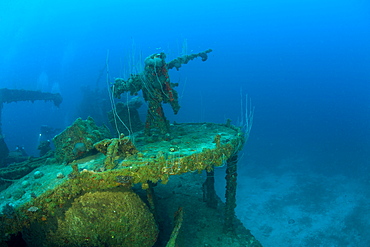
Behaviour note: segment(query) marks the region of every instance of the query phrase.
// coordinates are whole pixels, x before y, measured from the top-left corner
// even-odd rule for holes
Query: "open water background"
[[[208,61],[202,63],[199,59],[183,66],[179,72],[171,71],[172,82],[180,82],[179,88],[181,110],[175,117],[168,108],[167,113],[170,120],[180,122],[225,122],[228,117],[236,124],[240,121],[242,96],[249,95],[255,108],[253,129],[245,150],[241,165],[255,164],[268,170],[273,170],[276,162],[287,157],[302,157],[309,160],[310,170],[327,176],[339,174],[358,179],[368,176],[370,162],[370,3],[364,0],[313,0],[291,1],[287,0],[213,1],[152,1],[146,0],[124,1],[91,1],[1,0],[0,8],[0,87],[58,92],[63,96],[64,100],[60,108],[44,102],[22,102],[3,105],[2,126],[8,147],[12,150],[18,145],[23,145],[29,154],[36,155],[40,125],[63,129],[76,119],[83,95],[81,88],[102,89],[107,87],[104,69],[109,50],[109,74],[111,83],[115,77],[128,76],[130,60],[140,65],[140,53],[143,58],[151,54],[163,51],[167,53],[169,60],[181,54],[185,40],[188,53],[213,49]]]

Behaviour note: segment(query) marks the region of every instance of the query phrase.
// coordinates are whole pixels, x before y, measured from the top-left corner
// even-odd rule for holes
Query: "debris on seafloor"
[[[176,114],[179,109],[177,94],[168,76],[168,69],[174,68],[178,69],[192,59],[200,56],[204,62],[211,49],[197,54],[187,55],[166,63],[164,53],[154,54],[146,59],[144,71],[140,74],[131,76],[129,80],[117,79],[112,89],[117,98],[125,91],[135,95],[139,90],[143,90],[144,98],[149,104],[146,124],[144,129],[127,136],[109,139],[109,130],[105,127],[97,127],[92,117],[85,120],[77,119],[74,124],[53,139],[56,148],[54,156],[40,161],[41,165],[32,172],[14,180],[10,186],[0,192],[1,201],[0,206],[0,240],[4,247],[18,232],[22,234],[24,240],[29,244],[40,246],[177,246],[243,246],[260,247],[259,243],[237,220],[234,210],[235,206],[236,172],[237,156],[248,136],[240,128],[230,124],[194,123],[169,124],[163,113],[162,103],[169,103]],[[226,200],[225,211],[221,201],[214,192],[214,179],[209,179],[215,167],[228,166]],[[207,182],[204,182],[204,170],[208,175]],[[159,137],[153,138],[153,132],[160,133]],[[187,235],[187,231],[195,232],[191,236]],[[202,189],[205,196],[201,196]]]
[[[176,240],[182,225],[183,221],[183,208],[180,207],[176,212],[174,218],[175,226],[172,232],[169,240],[166,246],[167,247],[175,247],[176,245]]]

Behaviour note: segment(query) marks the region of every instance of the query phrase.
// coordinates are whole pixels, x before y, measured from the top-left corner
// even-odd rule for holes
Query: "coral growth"
[[[71,207],[65,212],[65,216],[58,218],[58,223],[57,230],[48,236],[49,240],[57,246],[124,246],[129,247],[134,246],[149,247],[153,246],[157,239],[158,231],[154,217],[147,207],[137,194],[130,189],[121,189],[121,190],[87,193],[74,200]]]
[[[95,121],[90,117],[85,120],[79,118],[69,127],[59,134],[54,137],[53,140],[56,149],[55,154],[55,158],[60,162],[70,162],[76,159],[81,158],[88,154],[94,149],[93,144],[105,138],[109,138],[110,134],[109,130],[106,126],[100,127],[96,126]]]
[[[123,160],[127,157],[132,155],[138,153],[138,151],[134,145],[128,137],[124,137],[123,133],[120,137],[121,138],[105,139],[95,144],[94,147],[99,151],[103,153],[106,157],[104,163],[106,169],[112,169],[117,166],[118,162],[118,161]]]

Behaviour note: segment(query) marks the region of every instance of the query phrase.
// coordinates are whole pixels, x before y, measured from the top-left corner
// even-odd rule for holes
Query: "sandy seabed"
[[[313,247],[317,246],[328,247],[370,247],[370,177],[358,179],[340,175],[329,176],[309,171],[303,159],[288,159],[280,162],[273,171],[251,164],[244,166],[239,165],[238,180],[237,203],[236,213],[238,217],[257,239],[266,247]],[[224,192],[223,171],[216,172],[218,177],[217,190],[221,198]]]

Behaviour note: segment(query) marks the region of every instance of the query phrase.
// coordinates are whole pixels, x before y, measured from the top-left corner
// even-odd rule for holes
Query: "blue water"
[[[106,87],[105,74],[101,77],[109,51],[110,82],[116,77],[127,75],[129,55],[134,53],[137,58],[141,53],[143,57],[162,51],[166,52],[169,60],[181,54],[183,43],[187,40],[188,52],[199,52],[210,48],[214,49],[206,62],[193,61],[176,71],[170,71],[173,83],[179,81],[180,111],[176,116],[167,111],[170,120],[180,122],[225,122],[229,117],[236,125],[240,119],[241,91],[252,99],[255,111],[252,133],[244,151],[243,162],[256,164],[273,171],[276,161],[291,156],[309,158],[312,171],[328,175],[341,174],[354,178],[361,177],[370,173],[370,3],[364,0],[345,1],[341,0],[262,1],[143,1],[91,1],[1,0],[0,7],[0,88],[39,90],[62,93],[64,100],[59,108],[45,102],[24,102],[5,104],[3,108],[2,125],[6,141],[11,151],[17,145],[23,145],[29,154],[36,155],[40,125],[48,125],[62,129],[71,124],[79,115],[77,110],[82,98],[81,87],[86,86],[93,90]]]

